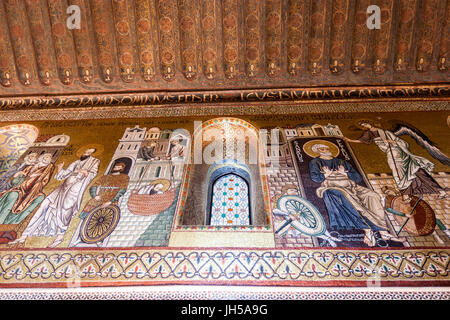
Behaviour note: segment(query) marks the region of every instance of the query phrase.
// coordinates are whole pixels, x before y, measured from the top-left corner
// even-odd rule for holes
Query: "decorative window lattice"
[[[211,217],[211,225],[220,226],[243,225],[250,225],[249,194],[248,186],[245,180],[239,176],[234,174],[227,174],[216,181],[213,186],[212,200]]]

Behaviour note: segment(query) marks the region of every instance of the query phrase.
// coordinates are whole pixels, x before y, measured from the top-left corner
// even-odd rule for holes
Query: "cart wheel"
[[[297,220],[293,221],[291,225],[296,229],[301,232],[307,235],[312,236],[318,236],[323,234],[326,230],[326,226],[322,216],[315,206],[305,199],[298,196],[283,196],[279,199],[277,204],[279,209],[282,211],[287,212],[296,216]]]
[[[120,217],[120,210],[116,205],[111,205],[105,208],[99,208],[92,210],[84,220],[81,227],[80,236],[81,240],[86,243],[91,244],[96,243],[102,241],[112,233],[116,227],[119,221]]]

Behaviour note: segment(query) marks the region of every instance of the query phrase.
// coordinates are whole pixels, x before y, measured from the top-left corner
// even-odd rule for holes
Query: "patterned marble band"
[[[100,107],[90,108],[86,107],[74,109],[66,107],[58,109],[58,113],[51,109],[31,109],[26,112],[17,112],[16,110],[0,111],[2,121],[24,121],[53,120],[80,120],[134,118],[173,117],[181,116],[185,117],[194,116],[239,116],[243,115],[256,116],[271,116],[276,114],[278,118],[285,116],[310,113],[315,114],[319,117],[324,113],[336,113],[345,118],[345,113],[360,112],[389,112],[412,111],[443,111],[450,110],[450,103],[445,99],[441,101],[429,101],[425,104],[421,101],[405,101],[397,102],[393,101],[383,102],[363,102],[353,103],[341,102],[297,104],[278,104],[264,105],[260,103],[256,104],[243,104],[219,105],[206,104],[202,105],[164,106],[134,106]]]
[[[231,103],[296,102],[335,101],[356,101],[373,100],[412,99],[441,99],[450,97],[450,85],[445,85],[421,86],[393,86],[360,88],[362,87],[322,88],[300,88],[265,90],[240,90],[197,92],[172,92],[113,94],[61,96],[13,97],[0,97],[0,110],[63,108],[95,107],[110,106],[164,105],[191,104]]]
[[[63,287],[177,284],[207,284],[211,285],[234,284],[308,286],[413,286],[419,285],[449,286],[450,256],[448,247],[427,249],[408,248],[395,250],[305,249],[196,249],[154,248],[150,250],[134,249],[112,249],[107,252],[99,250],[42,250],[0,251],[0,287]]]
[[[425,289],[415,288],[357,288],[319,288],[255,287],[211,286],[196,286],[192,287],[180,286],[154,286],[150,287],[91,288],[27,289],[0,289],[0,300],[82,300],[86,299],[103,300],[225,300],[282,300],[286,301],[295,300],[450,300],[450,289],[429,287]]]

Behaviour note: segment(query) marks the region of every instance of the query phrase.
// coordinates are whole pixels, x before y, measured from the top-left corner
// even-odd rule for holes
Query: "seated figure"
[[[328,146],[323,144],[317,144],[312,147],[312,151],[319,155],[310,162],[309,166],[310,172],[310,176],[313,181],[321,183],[320,187],[316,191],[317,195],[324,200],[328,212],[330,228],[336,230],[363,230],[365,233],[364,242],[369,246],[375,246],[376,240],[373,233],[378,231],[384,240],[397,239],[389,233],[385,218],[384,208],[380,196],[375,192],[358,184],[362,181],[362,177],[348,161],[336,158],[332,154]]]

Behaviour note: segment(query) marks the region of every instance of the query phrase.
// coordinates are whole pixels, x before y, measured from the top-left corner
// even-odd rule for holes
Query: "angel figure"
[[[435,159],[446,165],[450,166],[450,158],[443,153],[428,137],[419,130],[408,124],[403,123],[399,121],[394,121],[394,127],[390,130],[381,129],[381,125],[369,120],[361,120],[357,123],[364,131],[358,140],[354,140],[344,137],[345,141],[352,143],[376,144],[382,152],[386,154],[388,164],[392,171],[396,187],[401,192],[403,201],[409,201],[411,195],[424,194],[438,194],[438,199],[442,199],[446,197],[446,189],[440,186],[431,175],[434,168],[434,163],[425,158],[415,155],[409,150],[409,144],[400,138],[400,136],[407,135],[411,137],[421,146]]]

